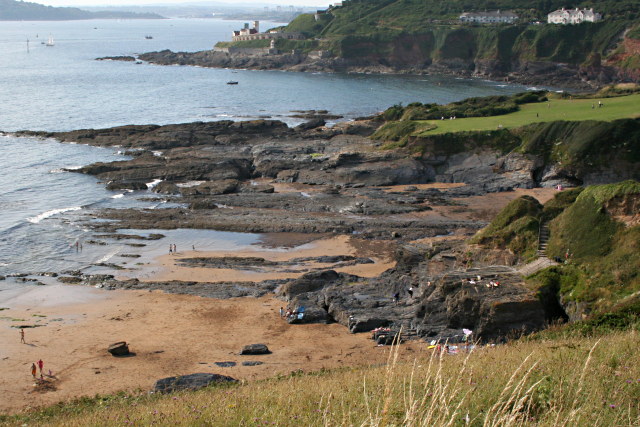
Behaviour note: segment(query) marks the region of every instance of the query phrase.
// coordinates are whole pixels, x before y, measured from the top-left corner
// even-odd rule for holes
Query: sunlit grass
[[[549,122],[561,120],[570,121],[597,120],[602,121],[610,121],[618,119],[640,117],[640,94],[610,98],[578,99],[553,99],[549,102],[525,104],[520,105],[520,111],[504,115],[487,117],[475,117],[451,120],[447,117],[443,120],[437,120],[417,121],[418,125],[426,127],[436,127],[431,129],[417,131],[414,135],[419,136],[426,136],[454,132],[490,130],[495,130],[501,128],[517,128],[528,124],[540,122]],[[603,106],[598,108],[598,102],[602,102]]]

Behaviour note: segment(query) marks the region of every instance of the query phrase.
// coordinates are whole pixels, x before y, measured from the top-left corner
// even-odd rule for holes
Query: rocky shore
[[[367,137],[381,124],[376,118],[325,127],[319,118],[292,129],[277,121],[194,123],[162,126],[128,126],[57,133],[23,132],[31,136],[52,137],[62,141],[121,147],[132,160],[93,164],[73,171],[97,176],[109,189],[145,190],[150,183],[156,199],[171,202],[172,207],[160,209],[115,209],[94,211],[84,224],[95,231],[95,245],[104,240],[131,240],[127,229],[203,229],[260,233],[293,232],[312,236],[349,235],[364,241],[380,242],[390,249],[394,267],[374,278],[339,272],[344,266],[365,266],[372,262],[367,256],[336,256],[332,253],[274,261],[257,256],[188,256],[171,260],[174,267],[275,273],[296,272],[295,278],[252,281],[116,280],[115,273],[102,276],[69,271],[57,280],[112,289],[145,289],[213,298],[258,297],[274,293],[293,307],[306,306],[305,323],[340,323],[353,332],[363,332],[382,326],[401,327],[425,338],[444,339],[460,336],[462,328],[474,330],[481,340],[499,340],[507,335],[540,329],[548,319],[545,309],[512,267],[518,260],[501,253],[492,258],[470,259],[462,239],[483,227],[500,206],[469,210],[488,194],[557,183],[537,181],[534,172],[544,160],[510,154],[505,156],[486,149],[431,158],[396,149],[382,149],[381,143]],[[463,278],[482,276],[476,285],[464,284]],[[492,279],[501,282],[499,287],[488,286]],[[150,235],[144,239],[158,239],[162,235]],[[131,245],[144,245],[136,238]],[[437,187],[429,183],[444,182]]]
[[[261,70],[282,70],[298,72],[330,72],[386,74],[432,74],[451,75],[463,77],[474,77],[527,85],[561,87],[589,91],[616,80],[617,71],[611,67],[586,68],[574,67],[565,64],[537,61],[512,64],[511,71],[505,73],[503,64],[496,61],[483,61],[477,63],[460,59],[443,60],[423,64],[419,67],[402,64],[393,65],[387,61],[352,60],[333,57],[325,58],[299,53],[283,53],[268,55],[256,55],[241,53],[230,53],[212,50],[193,52],[175,52],[168,50],[149,52],[139,55],[139,60],[159,65],[185,65],[214,68],[227,68]]]

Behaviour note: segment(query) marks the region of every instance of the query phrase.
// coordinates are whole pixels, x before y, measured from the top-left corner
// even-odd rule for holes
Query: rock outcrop
[[[174,377],[170,377],[158,380],[155,384],[153,391],[161,393],[170,393],[185,390],[191,390],[191,391],[210,386],[211,384],[222,383],[237,382],[237,380],[231,377],[217,374],[205,373],[195,373],[192,374]]]

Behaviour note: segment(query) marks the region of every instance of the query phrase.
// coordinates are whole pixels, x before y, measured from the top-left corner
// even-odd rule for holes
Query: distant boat
[[[145,38],[146,39],[151,40],[149,39],[153,39],[153,36],[149,35],[146,35]]]
[[[236,81],[229,81],[225,84],[232,85],[236,85],[239,83]]]
[[[52,36],[53,35],[49,35],[48,41],[45,44],[45,46],[49,46],[50,47],[55,45],[54,40]]]

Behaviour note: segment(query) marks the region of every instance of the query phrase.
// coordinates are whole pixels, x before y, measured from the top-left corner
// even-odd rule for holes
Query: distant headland
[[[77,8],[67,7],[54,7],[28,2],[21,2],[13,0],[0,0],[0,21],[19,21],[23,20],[42,21],[75,20],[100,19],[164,19],[164,17],[154,13],[140,13],[109,11],[91,12]]]

